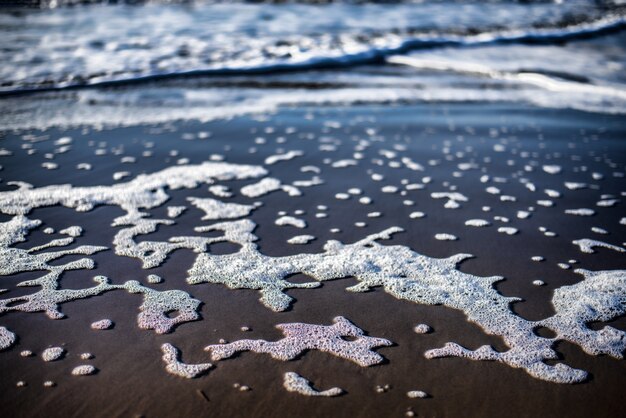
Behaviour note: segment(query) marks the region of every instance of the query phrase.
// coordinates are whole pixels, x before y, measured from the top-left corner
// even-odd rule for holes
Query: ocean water
[[[142,2],[138,4],[52,1],[0,8],[0,407],[11,416],[203,416],[497,416],[619,416],[622,409],[626,343],[626,220],[623,209],[626,172],[626,29],[626,6],[611,1],[367,2]]]
[[[72,7],[62,2],[49,2],[38,8],[2,8],[0,12],[0,86],[2,113],[0,123],[11,128],[41,128],[60,125],[101,124],[124,125],[182,119],[210,120],[307,103],[328,104],[411,102],[522,102],[539,106],[621,114],[626,112],[626,7],[619,2],[578,0],[563,2],[527,2],[505,1],[481,2],[434,1],[379,3],[331,2],[323,5],[304,2],[268,3],[224,2],[148,2],[140,4],[79,4]],[[23,97],[24,92],[36,93],[46,98],[33,110],[31,96]]]

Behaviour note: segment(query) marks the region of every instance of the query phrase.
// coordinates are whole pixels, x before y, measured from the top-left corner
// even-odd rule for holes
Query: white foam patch
[[[458,209],[461,205],[457,202],[467,202],[469,199],[461,193],[455,192],[435,192],[430,194],[433,199],[448,199],[444,207],[450,209]]]
[[[305,221],[303,219],[297,218],[290,216],[282,216],[278,218],[277,218],[275,222],[276,225],[281,226],[292,226],[298,228],[304,228],[307,226]]]
[[[76,367],[71,371],[71,375],[78,376],[87,376],[95,374],[97,370],[94,366],[90,365],[80,365]]]
[[[290,244],[299,245],[309,244],[308,243],[316,239],[316,237],[312,235],[299,235],[291,238],[286,241]]]
[[[161,277],[155,274],[151,274],[147,276],[147,279],[148,283],[153,284],[157,284],[162,282],[163,280]]]
[[[572,243],[580,248],[581,252],[586,253],[595,253],[594,247],[598,247],[606,248],[618,252],[626,252],[624,248],[601,241],[597,240],[589,239],[580,239],[578,240],[574,240]]]
[[[619,359],[623,358],[623,353],[626,347],[626,333],[608,325],[597,331],[587,327],[587,324],[595,322],[606,322],[626,313],[626,270],[596,271],[578,269],[574,271],[584,276],[584,280],[575,284],[555,289],[552,303],[556,313],[552,317],[539,321],[540,325],[550,328],[558,334],[553,340],[564,340],[576,343],[588,354],[597,355],[604,354]]]
[[[95,330],[106,330],[111,329],[114,325],[113,321],[109,319],[101,319],[103,320],[96,321],[91,324],[91,328]]]
[[[205,350],[210,351],[212,360],[216,361],[228,358],[238,352],[247,351],[270,354],[272,358],[285,361],[293,359],[307,350],[319,350],[356,363],[363,367],[374,365],[383,361],[383,357],[371,349],[373,348],[392,345],[391,341],[385,339],[365,336],[362,330],[343,317],[339,316],[333,319],[334,324],[329,326],[300,323],[280,324],[276,326],[286,337],[275,342],[261,340],[239,340],[228,344],[208,345]],[[341,337],[351,337],[350,341]]]
[[[435,259],[418,254],[403,246],[382,246],[375,241],[387,238],[402,229],[395,227],[348,245],[333,240],[326,243],[323,254],[302,254],[284,257],[268,257],[259,253],[253,243],[243,246],[239,253],[226,255],[200,254],[189,273],[188,283],[222,283],[231,288],[260,289],[262,302],[271,309],[278,311],[287,309],[291,298],[283,293],[284,288],[304,286],[287,282],[283,279],[299,272],[320,281],[352,276],[360,283],[347,289],[356,292],[363,292],[373,287],[382,286],[386,292],[398,298],[429,305],[440,304],[463,311],[470,321],[480,325],[486,333],[501,336],[510,349],[500,353],[487,346],[474,351],[468,350],[454,343],[449,343],[444,348],[427,351],[427,357],[461,356],[478,360],[496,360],[514,367],[522,368],[534,377],[553,382],[570,383],[585,380],[586,373],[563,364],[547,365],[545,359],[557,359],[557,353],[551,348],[555,340],[538,336],[532,331],[536,324],[512,313],[509,304],[520,299],[501,296],[492,286],[502,277],[481,277],[463,273],[455,268],[456,264],[471,256],[461,253],[446,259]],[[211,346],[211,350],[222,350],[220,356],[231,356],[238,348],[245,349],[272,350],[268,342],[245,340],[233,345]],[[306,287],[313,287],[316,283],[306,283]]]
[[[518,233],[518,229],[513,227],[499,227],[497,231],[504,234],[509,235],[514,235]]]
[[[353,159],[342,159],[344,160],[339,160],[332,163],[331,166],[334,168],[344,168],[358,165],[357,161]]]
[[[186,206],[168,206],[167,209],[167,216],[170,218],[176,218],[178,217],[187,209]]]
[[[209,186],[208,190],[213,194],[218,197],[227,198],[232,197],[232,193],[227,186],[221,185],[211,185],[213,186]]]
[[[151,174],[141,175],[128,182],[116,184],[112,186],[76,187],[69,185],[56,185],[37,188],[27,188],[23,187],[17,190],[0,193],[0,211],[6,214],[28,214],[32,209],[42,207],[60,205],[82,211],[88,211],[99,205],[112,205],[120,207],[128,212],[157,207],[164,203],[168,197],[164,191],[165,187],[174,190],[184,188],[193,188],[203,183],[211,183],[217,180],[223,181],[237,179],[241,180],[251,178],[260,177],[268,173],[260,166],[240,165],[226,163],[206,162],[198,165],[173,166]]]
[[[175,290],[157,291],[143,286],[137,281],[132,280],[127,282],[121,287],[132,293],[141,293],[144,297],[143,303],[139,307],[140,312],[137,318],[138,326],[142,329],[153,329],[156,333],[161,334],[168,333],[176,326],[183,323],[197,320],[200,316],[197,312],[199,306],[201,302],[193,298],[187,293],[181,290]],[[172,318],[167,315],[172,312],[176,312],[178,314]]]
[[[591,216],[595,215],[595,211],[591,209],[585,208],[580,208],[578,209],[569,209],[565,210],[565,213],[570,215],[583,216]]]
[[[436,240],[443,241],[454,241],[458,240],[458,237],[454,236],[456,235],[445,233],[438,233],[434,236]]]
[[[483,219],[470,219],[464,222],[466,226],[481,227],[486,227],[491,225],[491,223]]]
[[[429,325],[425,324],[419,324],[413,328],[413,331],[418,334],[426,334],[431,332],[433,330],[432,329]]]
[[[558,165],[543,165],[542,167],[543,171],[549,174],[558,174],[562,171],[562,167]]]
[[[338,387],[334,387],[323,391],[319,391],[313,388],[312,387],[310,382],[306,379],[294,372],[286,372],[283,377],[283,385],[287,391],[298,393],[305,396],[312,396],[331,397],[341,395],[344,391]]]
[[[606,200],[601,200],[596,203],[597,206],[600,207],[612,207],[616,205],[616,204],[620,202],[620,199],[604,199]]]
[[[204,373],[212,367],[213,367],[211,363],[189,364],[181,362],[179,358],[180,354],[178,349],[169,343],[165,343],[160,347],[163,353],[162,358],[166,365],[166,371],[171,374],[188,379],[194,378]]]
[[[567,188],[570,190],[578,190],[587,188],[589,186],[585,183],[577,182],[565,182],[564,184],[566,188]]]
[[[304,155],[303,151],[297,150],[293,150],[287,152],[283,154],[279,154],[270,156],[265,159],[265,164],[268,165],[272,165],[282,161],[287,161],[303,155]]]
[[[265,178],[255,183],[248,185],[242,187],[240,191],[242,195],[252,198],[256,198],[270,193],[277,190],[280,190],[282,186],[281,181],[275,178],[269,177],[270,178]]]
[[[16,339],[16,335],[3,326],[0,326],[0,350],[2,350],[6,349],[10,347],[15,343]]]
[[[205,216],[202,217],[202,220],[233,219],[249,215],[257,206],[251,205],[247,205],[232,203],[226,203],[210,198],[202,198],[190,197],[186,199],[195,207],[205,212]]]
[[[47,362],[55,361],[59,359],[64,355],[65,351],[63,348],[59,347],[52,347],[44,350],[41,355],[42,359]]]
[[[407,393],[407,397],[412,398],[427,398],[428,396],[429,395],[425,392],[420,390],[413,390],[408,392]]]

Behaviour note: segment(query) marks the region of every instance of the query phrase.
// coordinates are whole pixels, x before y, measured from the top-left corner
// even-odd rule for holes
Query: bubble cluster
[[[294,372],[286,372],[283,377],[283,385],[287,391],[301,394],[307,396],[313,396],[330,397],[342,395],[343,390],[337,386],[323,391],[319,391],[311,387],[311,383],[306,379]]]
[[[334,324],[329,326],[300,323],[279,324],[275,327],[284,334],[285,338],[274,342],[262,340],[239,340],[228,344],[208,345],[205,350],[211,352],[211,358],[215,361],[228,358],[238,352],[247,351],[270,354],[272,358],[285,361],[293,359],[307,350],[319,350],[354,362],[363,367],[374,365],[383,361],[383,357],[371,350],[372,348],[392,345],[391,341],[385,339],[365,336],[362,330],[343,317],[339,316],[333,319]],[[352,337],[348,340],[341,337]]]
[[[110,319],[101,319],[103,320],[96,321],[91,324],[91,328],[95,330],[107,330],[112,328],[114,324]]]
[[[178,349],[169,343],[165,343],[160,347],[163,353],[162,358],[166,365],[166,371],[177,376],[192,379],[204,373],[212,367],[213,367],[211,363],[191,364],[187,364],[180,361],[179,358],[180,354]]]
[[[90,365],[79,365],[72,370],[71,374],[75,376],[86,376],[96,374],[97,370],[94,366]]]
[[[47,362],[55,361],[59,359],[64,355],[65,351],[63,348],[59,347],[52,347],[44,350],[41,355],[42,359]]]
[[[16,335],[3,326],[0,326],[0,350],[3,350],[8,348],[12,346],[16,340]]]
[[[573,244],[578,246],[583,253],[595,253],[594,247],[600,247],[608,249],[619,252],[626,252],[624,248],[601,241],[597,240],[589,239],[580,239],[575,241],[574,239]]]
[[[301,245],[306,244],[316,239],[315,236],[311,235],[299,235],[291,238],[286,241],[290,244],[292,244]]]

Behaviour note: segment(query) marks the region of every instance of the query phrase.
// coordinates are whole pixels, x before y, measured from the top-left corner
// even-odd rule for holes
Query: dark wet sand
[[[626,127],[621,117],[511,106],[466,105],[367,107],[285,110],[261,123],[248,117],[210,123],[175,123],[176,132],[150,133],[154,127],[120,128],[80,134],[80,130],[46,132],[52,139],[33,144],[40,152],[28,157],[22,149],[20,135],[7,132],[2,142],[15,155],[2,158],[2,190],[10,190],[5,181],[20,180],[39,185],[67,183],[82,185],[114,184],[112,172],[129,170],[133,175],[163,169],[182,157],[199,164],[214,153],[223,154],[228,162],[258,164],[279,148],[305,150],[305,156],[267,167],[272,175],[286,182],[310,178],[311,173],[299,173],[299,167],[310,164],[322,167],[326,184],[304,190],[304,196],[293,199],[278,191],[259,199],[265,204],[253,213],[261,252],[275,256],[320,251],[326,240],[337,239],[349,243],[397,224],[407,230],[387,243],[405,245],[422,254],[437,258],[465,252],[477,256],[459,266],[462,271],[482,276],[501,275],[507,279],[496,286],[503,295],[524,298],[511,309],[531,321],[551,315],[551,290],[578,281],[583,277],[555,265],[576,258],[579,267],[594,270],[626,268],[625,256],[602,248],[594,254],[583,254],[570,241],[589,237],[620,245],[626,240],[625,226],[619,225],[624,206],[595,208],[600,194],[620,194],[625,179],[611,176],[613,171],[624,172]],[[154,289],[181,289],[202,300],[201,321],[183,324],[166,336],[136,328],[136,313],[142,297],[118,291],[62,305],[65,320],[51,320],[42,313],[10,313],[0,316],[0,323],[19,335],[18,344],[0,354],[0,401],[3,416],[127,416],[386,417],[403,416],[409,407],[419,417],[495,417],[622,416],[626,366],[623,361],[586,355],[576,345],[561,342],[557,346],[564,362],[591,373],[587,383],[564,385],[543,382],[503,364],[454,358],[427,360],[422,354],[451,340],[471,349],[488,343],[497,349],[507,349],[499,337],[485,335],[478,326],[467,322],[462,312],[438,306],[425,306],[397,300],[380,289],[359,295],[343,290],[356,282],[348,278],[323,283],[319,289],[287,291],[295,300],[290,310],[276,314],[262,305],[255,290],[228,290],[224,285],[187,285],[184,279],[196,256],[186,249],[175,252],[157,269],[142,270],[139,260],[118,257],[110,250],[95,255],[97,270],[66,272],[61,281],[63,288],[91,287],[94,274],[107,275],[114,284],[134,279],[146,284],[147,274],[159,274],[165,280]],[[166,373],[159,346],[167,341],[182,350],[184,362],[195,363],[211,361],[202,348],[223,338],[232,341],[243,338],[279,339],[281,334],[273,325],[288,322],[327,324],[341,314],[372,336],[388,338],[396,345],[376,350],[387,359],[383,364],[365,368],[322,352],[308,352],[293,361],[281,362],[262,354],[244,353],[218,363],[208,374],[189,381]],[[58,230],[78,223],[86,232],[76,243],[109,246],[117,230],[108,225],[123,212],[117,207],[99,207],[87,213],[56,207],[37,209],[29,215]],[[455,179],[457,161],[443,161],[440,147],[449,139],[453,153],[473,145],[473,159],[488,168],[490,175],[508,177],[510,183],[497,185],[519,199],[516,203],[499,202],[498,196],[486,194],[475,169]],[[549,198],[541,192],[530,193],[510,175],[524,167],[521,151],[537,152],[538,164],[561,164],[565,172],[551,177],[539,169],[524,174],[541,189],[552,188],[565,192],[553,208],[538,207],[535,200]],[[373,142],[360,166],[335,170],[322,164],[323,158],[351,158],[354,144],[350,136],[365,137],[364,129],[374,127],[387,142]],[[338,385],[348,393],[336,398],[309,398],[284,391],[281,376],[290,370],[301,374],[321,390]],[[406,154],[426,167],[425,173],[374,166],[369,161],[397,141],[408,145]],[[250,134],[250,128],[268,126],[283,132],[286,126],[344,141],[335,152],[318,152],[318,140],[297,139],[295,133],[283,145],[273,142],[282,132]],[[149,240],[191,234],[202,213],[191,206],[172,226],[161,227]],[[521,232],[513,237],[495,232],[499,223],[487,228],[473,228],[462,225],[469,218],[492,219],[494,215],[507,216]],[[39,168],[54,139],[66,135],[75,138],[70,152],[55,157],[60,169],[51,171]],[[447,180],[471,200],[458,210],[443,209],[444,201],[431,199],[429,193],[443,190]],[[416,182],[426,175],[434,180],[425,190],[410,191],[406,197],[379,191],[386,184],[400,185],[400,178]],[[38,354],[49,345],[63,345],[68,352],[64,360],[45,364],[39,357],[21,358],[18,353],[27,348]],[[307,230],[273,225],[278,211],[306,210]],[[124,145],[124,155],[138,156],[136,164],[119,164],[121,155],[94,156],[88,141],[107,141],[107,149]],[[165,206],[185,203],[186,196],[208,196],[206,185],[194,190],[168,191],[172,201],[150,212],[156,218],[165,218]],[[1,278],[4,298],[33,292],[33,288],[16,288],[15,283],[39,276],[35,272]],[[566,191],[563,181],[589,181],[592,170],[606,174],[599,190]],[[375,201],[372,205],[334,199],[334,194],[357,186]],[[509,146],[506,153],[494,153],[489,128],[508,127]],[[375,122],[357,122],[352,126],[320,133],[324,121],[354,122],[356,116],[377,117]],[[91,377],[71,377],[71,368],[82,363],[94,364],[100,371]],[[563,215],[564,208],[594,207],[598,213],[590,218]],[[288,245],[286,239],[299,234],[314,234],[318,239],[307,246]],[[18,247],[27,248],[51,239],[39,229]],[[104,317],[115,321],[114,330],[92,331],[89,324]],[[211,139],[180,140],[182,133],[211,130]],[[531,206],[538,208],[529,220],[515,220],[516,211]],[[142,141],[155,141],[152,158],[141,158]],[[454,233],[460,240],[446,243],[432,238],[438,232]],[[422,322],[434,328],[434,333],[417,335],[411,329]],[[375,183],[365,176],[368,169],[387,175],[385,181]],[[406,391],[422,390],[432,395],[426,399],[408,399]],[[315,219],[316,205],[328,205],[328,219]],[[542,236],[537,227],[545,226],[559,234],[555,239]],[[211,252],[234,252],[235,245],[217,244]],[[611,235],[602,236],[589,232],[592,225],[608,229]],[[411,220],[407,217],[415,209],[427,213],[427,218]],[[76,163],[92,162],[93,171],[77,171]],[[570,173],[571,166],[588,165],[588,173]],[[87,363],[77,357],[87,351],[96,357]],[[256,135],[268,138],[267,145],[252,144]],[[253,388],[242,393],[232,387],[236,382]],[[391,385],[387,393],[375,393],[376,385]],[[371,210],[384,213],[379,219],[366,218]],[[543,263],[529,261],[534,254],[546,257]],[[57,387],[43,388],[45,380],[55,380]],[[623,317],[610,325],[625,329]],[[476,129],[475,135],[461,132],[468,125]],[[251,200],[237,196],[228,201],[247,203]],[[353,226],[356,220],[368,223],[366,229]],[[403,199],[415,200],[415,206],[402,206]],[[430,159],[442,160],[439,166],[427,166]],[[546,286],[531,285],[534,279],[545,280]],[[308,111],[316,115],[312,121],[302,118]],[[338,235],[328,232],[333,226],[343,229]],[[487,166],[481,163],[486,155],[494,159]],[[16,388],[18,380],[27,381],[28,387]],[[236,190],[246,182],[228,182]],[[480,210],[485,204],[494,208],[487,214]],[[172,149],[180,151],[177,157],[167,156]],[[571,162],[573,154],[581,155],[581,161]],[[516,159],[516,166],[508,166],[506,159]],[[606,158],[617,165],[608,170]],[[546,139],[538,140],[538,128]],[[258,153],[246,152],[253,145]],[[251,332],[239,331],[249,325]]]

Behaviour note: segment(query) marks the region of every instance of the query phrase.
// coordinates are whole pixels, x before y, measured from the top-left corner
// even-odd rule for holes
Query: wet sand
[[[553,289],[580,281],[582,276],[556,266],[575,258],[577,267],[593,270],[625,269],[624,254],[601,248],[594,254],[583,254],[571,241],[588,237],[621,245],[626,239],[622,206],[596,208],[600,194],[621,194],[625,180],[612,174],[624,171],[626,128],[621,117],[525,107],[466,104],[283,110],[261,122],[250,116],[205,124],[188,122],[97,131],[33,132],[50,138],[32,145],[39,151],[30,157],[21,148],[23,133],[5,133],[2,146],[14,152],[3,160],[1,191],[13,188],[5,182],[19,179],[38,186],[67,183],[77,186],[114,184],[113,171],[129,171],[131,176],[158,171],[185,157],[197,164],[219,153],[232,163],[259,164],[279,150],[304,150],[304,156],[265,167],[284,183],[310,178],[313,173],[300,173],[301,166],[314,165],[322,168],[323,185],[303,189],[301,198],[275,192],[258,199],[264,205],[251,214],[261,253],[274,256],[321,251],[324,243],[333,238],[348,244],[396,224],[406,229],[382,245],[402,244],[431,257],[446,257],[463,252],[475,255],[458,269],[479,276],[501,275],[507,278],[495,286],[504,295],[524,298],[511,307],[516,314],[533,321],[553,314],[550,302]],[[324,282],[319,289],[293,289],[286,292],[295,299],[288,312],[273,312],[260,303],[257,290],[231,290],[215,284],[186,285],[185,279],[196,255],[187,250],[176,251],[158,268],[143,271],[139,260],[115,256],[112,249],[93,256],[97,269],[66,272],[60,282],[65,289],[91,286],[94,274],[107,275],[114,284],[136,279],[147,285],[147,274],[159,274],[165,282],[149,286],[159,290],[181,289],[202,301],[201,320],[180,325],[170,335],[137,329],[136,312],[142,298],[119,290],[61,305],[67,319],[51,320],[42,313],[9,312],[0,317],[0,323],[20,336],[16,346],[0,353],[0,401],[7,416],[261,416],[362,417],[403,416],[409,408],[418,416],[581,416],[620,416],[625,363],[605,356],[591,357],[572,344],[559,341],[557,348],[566,364],[589,371],[588,381],[574,385],[547,383],[506,365],[458,358],[426,359],[422,353],[452,340],[472,350],[488,343],[499,351],[507,348],[499,337],[486,335],[478,326],[467,322],[462,312],[439,306],[424,306],[396,299],[380,289],[361,294],[344,291],[356,281],[350,278]],[[365,368],[322,352],[310,351],[293,361],[281,362],[264,355],[246,352],[218,362],[207,374],[189,381],[166,373],[159,348],[166,341],[181,349],[185,363],[210,362],[205,345],[245,338],[280,339],[276,323],[301,322],[329,325],[340,314],[372,336],[390,339],[395,345],[375,350],[386,358],[385,363]],[[28,248],[50,240],[40,229],[49,225],[57,230],[79,223],[86,231],[80,243],[110,247],[117,229],[110,226],[112,219],[124,213],[117,207],[98,207],[86,214],[59,207],[35,209],[28,217],[45,221],[43,226],[17,247]],[[309,398],[283,390],[282,374],[294,370],[322,390],[338,385],[347,392],[336,398]],[[192,233],[202,213],[191,206],[170,226],[163,226],[147,237],[155,241]],[[380,150],[391,150],[395,143],[408,146],[402,154],[425,166],[423,172],[389,168]],[[155,218],[166,218],[166,206],[185,205],[187,196],[209,196],[205,186],[190,190],[168,191],[170,202],[149,212]],[[508,183],[496,184],[518,201],[501,203],[499,196],[487,194],[478,179],[483,167],[491,177],[507,177]],[[470,199],[458,209],[444,209],[445,200],[432,199],[429,193],[446,190],[447,181]],[[333,169],[323,161],[353,158],[355,144],[362,138],[372,139],[359,166]],[[32,293],[32,288],[15,288],[16,283],[40,276],[36,272],[2,277],[3,298]],[[38,354],[50,345],[62,345],[68,352],[63,360],[44,364],[39,357],[21,358],[19,352],[27,348]],[[72,150],[54,157],[58,170],[41,169],[45,153],[53,151],[55,138],[72,136]],[[306,210],[307,229],[274,226],[278,211],[292,212]],[[433,179],[423,190],[408,191],[406,196],[381,192],[383,185],[401,185],[401,179],[418,182],[427,175]],[[69,374],[83,352],[93,352],[97,375],[76,378]],[[337,200],[335,194],[358,186],[374,203],[361,205],[356,198]],[[556,189],[563,193],[551,209],[536,205],[537,199],[548,199],[543,189]],[[285,240],[300,234],[312,234],[318,239],[304,246],[288,245]],[[600,189],[566,190],[563,181],[581,181],[600,185]],[[88,324],[105,317],[116,322],[113,330],[93,331]],[[564,215],[565,208],[595,208],[595,217]],[[471,160],[482,167],[454,176],[458,162]],[[466,219],[487,218],[493,225],[482,229],[464,226]],[[543,164],[561,164],[564,172],[551,176],[540,169]],[[211,253],[236,252],[235,244],[212,245]],[[209,139],[184,140],[183,133],[212,132]],[[429,324],[435,331],[421,336],[411,330],[419,323]],[[516,180],[523,175],[536,184],[539,191],[531,192]],[[516,219],[516,212],[531,206],[537,208],[530,219]],[[425,399],[408,399],[406,391],[423,390],[431,396]],[[498,226],[515,226],[520,232],[512,236],[496,232]],[[437,241],[433,235],[443,232],[457,235],[458,241]],[[327,141],[338,145],[335,151],[319,151],[320,137]],[[316,205],[328,205],[328,218],[315,219]],[[465,154],[447,161],[441,150],[446,147]],[[141,157],[146,140],[154,142],[152,157]],[[556,238],[545,237],[538,229],[542,225],[559,234]],[[107,155],[93,155],[100,141],[106,141]],[[77,171],[75,165],[86,161],[94,165],[91,171]],[[120,164],[121,155],[137,156],[136,164]],[[368,170],[385,175],[383,182],[371,181]],[[424,219],[409,219],[409,213],[418,210],[428,214]],[[590,233],[591,226],[606,228],[610,235]],[[493,215],[511,218],[510,225],[493,221]],[[251,200],[237,195],[227,201],[247,204]],[[523,170],[529,160],[539,163],[531,173]],[[591,181],[590,172],[603,172],[604,180]],[[233,383],[245,384],[253,390],[240,393]],[[391,385],[386,393],[376,393],[375,386]],[[625,330],[623,317],[610,325]],[[43,388],[45,380],[55,380],[57,387]],[[366,217],[373,210],[383,213],[378,219]],[[228,182],[234,191],[247,182]],[[328,121],[341,122],[342,128],[325,126]],[[493,149],[497,143],[507,145],[503,153]],[[529,260],[538,254],[547,259],[540,263]],[[297,127],[295,134],[285,134],[285,127]],[[266,144],[253,143],[258,136],[268,139]],[[28,383],[23,389],[14,386],[19,379]],[[537,278],[546,282],[545,287],[531,284]],[[123,146],[123,154],[115,155],[111,150]],[[353,224],[360,221],[368,223],[364,229]],[[587,172],[572,172],[584,164]],[[290,281],[305,281],[306,277],[291,277]],[[482,212],[481,206],[491,206],[491,212]],[[271,125],[276,132],[262,132]],[[415,205],[402,205],[409,198]],[[287,142],[275,143],[283,135]]]

